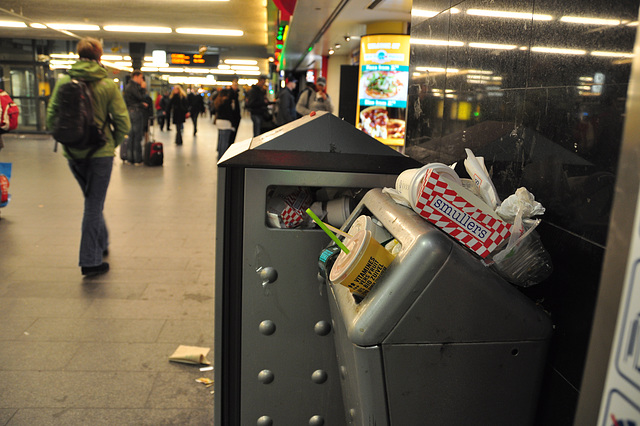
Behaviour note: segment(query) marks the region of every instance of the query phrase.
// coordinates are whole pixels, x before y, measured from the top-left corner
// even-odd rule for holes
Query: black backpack
[[[92,149],[87,155],[87,159],[106,143],[104,128],[98,128],[94,121],[93,114],[92,93],[87,83],[79,79],[71,79],[71,81],[62,85],[58,91],[58,110],[52,134],[55,140],[66,148],[70,148],[78,150]]]

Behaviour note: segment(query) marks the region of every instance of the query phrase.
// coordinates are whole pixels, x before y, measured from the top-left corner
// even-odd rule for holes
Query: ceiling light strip
[[[493,10],[473,9],[469,9],[465,12],[470,15],[492,17],[496,17],[518,19],[549,21],[553,19],[551,15],[516,12]]]

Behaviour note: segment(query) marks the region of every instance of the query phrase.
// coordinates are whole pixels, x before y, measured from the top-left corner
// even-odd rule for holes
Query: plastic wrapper
[[[465,167],[469,175],[478,188],[482,198],[494,211],[500,203],[500,200],[484,163],[484,157],[476,157],[470,149],[464,149],[467,154],[467,159],[464,160]]]
[[[9,193],[9,188],[11,176],[12,167],[12,163],[0,163],[0,207],[5,207],[9,202],[11,197]]]

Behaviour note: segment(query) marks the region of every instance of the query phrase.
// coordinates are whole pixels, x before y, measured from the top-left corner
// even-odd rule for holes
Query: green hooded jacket
[[[129,132],[131,125],[129,115],[123,97],[116,84],[111,78],[107,78],[107,70],[95,61],[85,60],[79,60],[69,69],[68,74],[63,75],[57,82],[50,98],[47,110],[47,129],[52,130],[54,126],[59,104],[57,97],[59,88],[74,78],[84,80],[89,85],[93,95],[93,104],[94,120],[98,128],[102,128],[109,113],[111,120],[112,132],[109,125],[104,127],[107,143],[93,154],[92,158],[101,157],[115,157],[115,147],[121,144],[125,137]],[[82,150],[68,149],[74,159],[84,158],[89,150]],[[62,151],[67,158],[71,158],[66,149]]]

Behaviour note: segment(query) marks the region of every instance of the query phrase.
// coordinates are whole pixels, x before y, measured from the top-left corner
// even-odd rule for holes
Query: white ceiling
[[[266,67],[266,59],[273,54],[276,18],[275,6],[266,0],[235,0],[225,1],[193,0],[0,0],[0,20],[21,21],[28,23],[83,23],[99,25],[100,31],[73,31],[78,36],[92,36],[108,42],[119,42],[126,49],[129,42],[145,42],[148,55],[154,49],[197,51],[199,46],[206,45],[211,53],[219,53],[222,58],[245,58],[262,59],[261,63]],[[341,40],[342,48],[335,54],[345,54],[357,46],[359,40],[353,39],[349,44],[343,40],[346,34],[358,36],[365,34],[366,23],[378,21],[398,21],[409,22],[412,0],[384,0],[372,10],[366,9],[371,0],[298,0],[290,25],[288,40],[285,49],[288,71],[298,64],[298,70],[304,69],[320,55],[327,55],[328,49]],[[0,38],[45,39],[74,39],[68,35],[49,29],[19,28],[0,28]],[[112,24],[171,27],[175,32],[168,34],[122,33],[104,31],[101,27]],[[178,27],[236,29],[242,30],[245,34],[240,37],[202,36],[178,34],[174,30]],[[322,29],[338,10],[340,11],[327,29]],[[307,51],[312,43],[317,38],[312,51]]]

